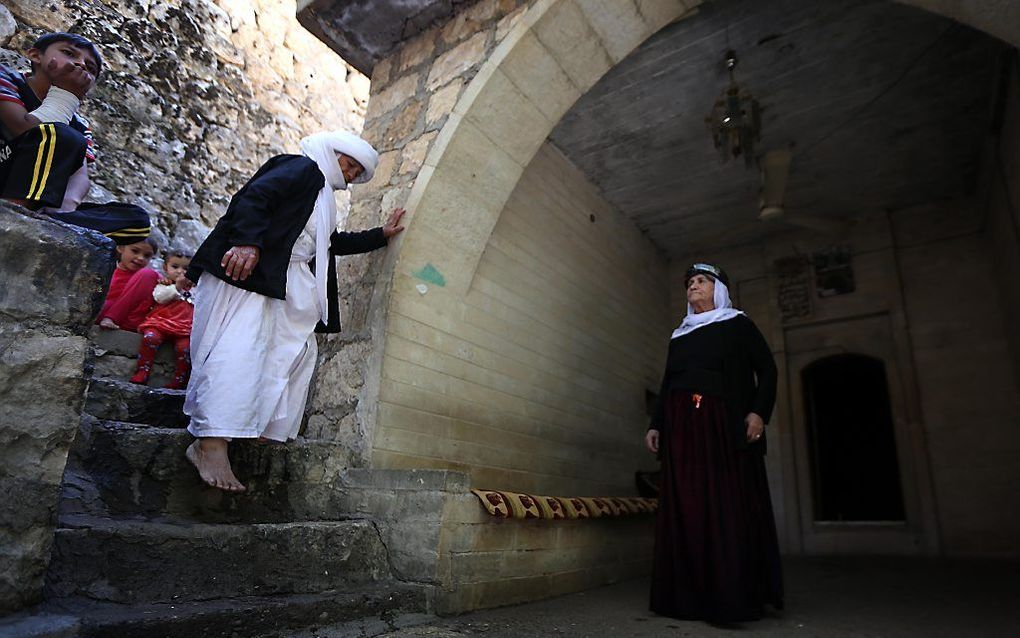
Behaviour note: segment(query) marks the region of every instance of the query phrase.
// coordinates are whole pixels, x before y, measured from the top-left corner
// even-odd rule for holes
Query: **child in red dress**
[[[160,278],[159,273],[147,267],[155,252],[156,242],[149,238],[135,243],[116,246],[118,260],[103,307],[96,321],[103,329],[135,331],[153,304],[152,292]]]
[[[193,303],[190,292],[180,292],[176,286],[178,279],[184,275],[191,261],[191,255],[178,251],[167,252],[164,267],[166,277],[153,289],[152,296],[156,302],[155,306],[138,326],[137,331],[143,335],[140,347],[136,372],[130,381],[137,384],[147,385],[157,350],[166,339],[173,339],[176,361],[173,379],[166,387],[170,389],[182,389],[186,386],[191,367],[190,354],[190,337],[193,315]]]

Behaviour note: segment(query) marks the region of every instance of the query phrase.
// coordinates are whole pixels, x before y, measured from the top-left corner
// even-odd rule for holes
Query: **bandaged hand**
[[[227,276],[236,281],[245,281],[254,269],[258,262],[260,257],[260,251],[258,247],[254,246],[235,246],[226,251],[221,261],[221,265],[225,270]]]
[[[51,86],[45,97],[38,108],[29,113],[39,123],[54,123],[69,124],[80,105],[80,99],[71,92],[56,86]]]

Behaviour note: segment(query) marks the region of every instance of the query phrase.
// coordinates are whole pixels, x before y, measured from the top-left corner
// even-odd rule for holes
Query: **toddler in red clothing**
[[[103,329],[135,331],[153,304],[152,292],[160,277],[159,273],[148,266],[156,251],[156,243],[151,237],[138,242],[116,246],[117,262],[103,307],[96,321]]]
[[[165,258],[164,269],[166,276],[154,288],[151,295],[156,304],[138,326],[137,331],[142,334],[136,372],[130,381],[137,384],[147,385],[156,353],[162,343],[169,338],[173,340],[176,359],[174,375],[171,382],[166,387],[172,389],[182,389],[186,386],[191,367],[190,354],[190,337],[193,315],[193,303],[191,292],[180,292],[175,284],[186,272],[192,256],[179,251],[169,251]]]

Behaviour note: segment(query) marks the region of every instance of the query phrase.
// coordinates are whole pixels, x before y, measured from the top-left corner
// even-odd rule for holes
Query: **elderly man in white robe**
[[[360,232],[337,232],[335,191],[372,179],[379,155],[371,145],[355,135],[341,131],[308,136],[301,141],[302,155],[282,155],[272,158],[234,195],[226,212],[193,258],[183,286],[196,285],[196,302],[191,343],[192,371],[183,411],[191,417],[188,431],[197,438],[185,451],[206,484],[233,493],[246,489],[233,473],[228,456],[228,443],[234,439],[244,438],[283,443],[298,436],[317,353],[314,332],[338,332],[340,328],[335,256],[378,250],[403,229],[399,222],[405,211],[397,207],[382,227]]]

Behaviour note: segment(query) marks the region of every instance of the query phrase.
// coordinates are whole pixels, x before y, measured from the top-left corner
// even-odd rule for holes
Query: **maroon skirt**
[[[783,602],[783,584],[777,537],[763,457],[759,452],[739,449],[727,424],[725,405],[720,397],[698,397],[689,392],[673,391],[666,399],[666,426],[660,435],[662,467],[650,603],[651,611],[668,617],[725,622],[736,622],[761,618],[764,603],[781,609]]]

